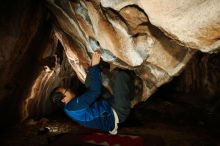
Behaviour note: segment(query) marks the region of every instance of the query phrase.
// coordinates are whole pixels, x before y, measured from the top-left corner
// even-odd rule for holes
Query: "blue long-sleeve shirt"
[[[98,98],[101,94],[101,90],[102,86],[101,81],[101,75],[100,70],[98,65],[90,67],[87,75],[88,81],[89,79],[88,90],[83,94],[73,99],[65,105],[64,110],[67,115],[72,119],[80,124],[85,126],[91,128],[99,129],[105,131],[109,131],[113,130],[115,126],[115,122],[114,115],[112,109],[110,105],[106,100],[102,99],[98,99]]]

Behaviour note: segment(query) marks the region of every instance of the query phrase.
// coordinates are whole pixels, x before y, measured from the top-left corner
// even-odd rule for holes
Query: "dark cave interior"
[[[46,8],[43,0],[41,1],[31,0],[12,1],[2,0],[0,7],[0,79],[1,83],[0,88],[0,113],[2,117],[0,121],[0,145],[14,146],[27,145],[35,146],[58,145],[98,145],[93,143],[87,143],[83,138],[92,133],[100,133],[100,131],[93,130],[80,126],[66,117],[63,113],[56,110],[48,101],[43,99],[48,94],[43,92],[39,95],[40,99],[34,99],[26,100],[26,95],[30,93],[31,87],[38,79],[47,64],[50,68],[56,68],[55,59],[61,64],[61,72],[55,80],[46,84],[51,88],[55,86],[59,81],[63,85],[71,87],[72,84],[81,84],[79,80],[75,77],[66,57],[63,53],[64,50],[62,46],[54,37],[52,26],[53,26],[54,20],[50,11]],[[132,136],[138,136],[144,141],[142,145],[159,146],[219,146],[220,142],[219,138],[220,132],[220,100],[219,96],[220,90],[220,54],[216,53],[212,54],[197,52],[189,62],[183,71],[170,82],[162,86],[145,102],[141,102],[133,108],[129,117],[126,121],[119,126],[119,135]],[[23,107],[26,102],[29,102],[26,108]],[[38,85],[36,90],[42,90]],[[48,90],[45,86],[43,89]]]

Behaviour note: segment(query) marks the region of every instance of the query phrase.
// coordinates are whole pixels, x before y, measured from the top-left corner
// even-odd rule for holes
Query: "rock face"
[[[208,52],[212,51],[219,50],[220,42],[220,8],[219,10],[220,5],[220,1],[218,0],[184,0],[171,1],[167,0],[147,0],[149,1],[143,0],[114,0],[110,1],[106,0],[101,0],[101,4],[105,7],[109,7],[119,11],[123,8],[128,5],[136,5],[146,13],[151,23],[156,26],[160,29],[169,37],[179,42],[178,43],[188,47],[200,50],[204,52]]]
[[[0,27],[1,28],[0,35],[0,79],[1,83],[0,88],[0,114],[3,115],[1,122],[4,125],[15,121],[20,118],[23,102],[25,102],[25,96],[28,92],[33,81],[34,76],[36,77],[38,70],[39,72],[41,61],[38,60],[44,60],[47,56],[53,50],[45,52],[45,48],[54,46],[52,44],[48,45],[49,39],[51,32],[51,26],[48,20],[48,13],[43,14],[46,10],[38,4],[40,3],[31,2],[22,0],[18,2],[13,5],[7,1],[1,1],[1,8]]]
[[[0,34],[0,79],[1,83],[0,88],[0,114],[4,117],[0,122],[0,124],[6,125],[28,117],[41,115],[52,111],[53,110],[48,97],[53,88],[59,85],[65,86],[69,86],[72,81],[71,80],[75,75],[64,54],[62,45],[60,44],[55,36],[52,25],[50,16],[47,10],[41,2],[22,0],[12,6],[10,2],[6,1],[2,1],[1,9],[0,26],[1,29]]]
[[[64,1],[48,0],[48,7],[56,17],[57,23],[55,27],[56,36],[64,46],[65,51],[70,63],[80,79],[83,81],[85,80],[85,69],[89,63],[89,54],[96,49],[93,44],[93,40],[99,42],[101,48],[103,60],[111,64],[121,68],[125,68],[136,71],[136,73],[143,81],[146,93],[140,98],[144,102],[158,87],[167,82],[181,71],[194,52],[185,47],[179,45],[174,41],[166,36],[162,31],[151,24],[148,19],[147,14],[136,5],[129,6],[125,6],[116,11],[112,9],[103,7],[104,2],[100,3],[97,1],[82,1],[76,2]],[[69,43],[71,42],[80,42],[77,47]],[[80,57],[80,56],[78,56],[84,52],[84,56]]]
[[[20,115],[19,119],[25,119],[29,117],[48,113],[53,110],[48,97],[51,91],[56,87],[60,85],[69,87],[79,85],[85,81],[86,76],[86,72],[91,61],[91,54],[99,47],[102,54],[102,60],[110,65],[111,70],[116,67],[130,70],[140,77],[144,88],[143,93],[140,97],[136,97],[132,103],[134,105],[141,101],[145,101],[162,85],[172,80],[172,78],[180,74],[188,62],[198,50],[206,52],[213,52],[218,51],[220,44],[220,1],[216,0],[173,1],[161,0],[83,0],[77,1],[61,0],[31,1],[23,0],[13,6],[13,13],[8,9],[12,6],[5,1],[1,9],[3,17],[1,18],[0,49],[0,68],[1,88],[0,107],[2,112],[9,107],[8,119],[4,121],[12,121],[16,117],[10,115]],[[103,85],[105,85],[106,78],[103,79]],[[4,21],[8,19],[8,24]]]

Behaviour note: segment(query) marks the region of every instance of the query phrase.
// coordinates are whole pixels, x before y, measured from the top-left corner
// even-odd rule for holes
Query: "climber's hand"
[[[94,66],[100,63],[101,55],[100,51],[98,50],[96,50],[92,55],[92,64],[90,65]]]

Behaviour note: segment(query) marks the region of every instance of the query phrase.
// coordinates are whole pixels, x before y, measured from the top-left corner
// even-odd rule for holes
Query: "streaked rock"
[[[54,0],[49,0],[49,8],[51,9],[57,20],[56,30],[55,30],[57,38],[59,39],[63,46],[68,59],[73,69],[82,82],[85,80],[87,66],[90,62],[89,56],[94,50],[100,47],[101,49],[103,60],[117,67],[134,70],[139,77],[143,80],[144,92],[142,96],[139,100],[144,101],[155,92],[158,87],[171,80],[173,76],[178,75],[188,61],[192,56],[194,51],[178,44],[176,40],[173,40],[165,35],[161,30],[151,24],[146,13],[140,7],[132,5],[134,1],[128,1],[124,3],[122,1],[121,9],[119,6],[120,1],[101,1],[102,6],[98,1],[85,1],[75,2],[65,1],[61,2]],[[118,7],[115,10],[103,7],[101,6],[109,7],[111,3],[111,7]]]
[[[175,40],[180,44],[188,47],[200,50],[204,52],[211,52],[219,50],[220,46],[220,1],[218,0],[184,0],[172,1],[166,0],[160,1],[162,0],[136,0],[138,1],[130,0],[114,0],[110,1],[106,0],[101,0],[102,5],[105,7],[110,7],[118,11],[124,7],[131,5],[136,5],[145,12],[149,19],[149,21],[160,29],[169,37]]]

